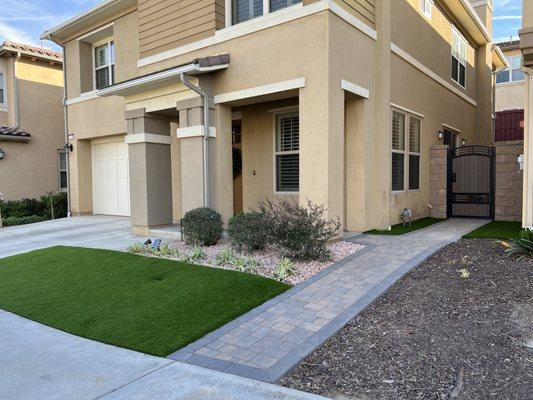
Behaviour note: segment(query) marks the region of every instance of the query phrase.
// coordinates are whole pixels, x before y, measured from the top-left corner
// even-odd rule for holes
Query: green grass
[[[165,356],[210,332],[286,290],[291,287],[279,282],[254,275],[111,251],[65,247],[54,247],[0,259],[0,308],[70,333],[109,344],[159,356]]]
[[[389,235],[400,235],[404,234],[420,229],[425,228],[439,222],[441,222],[445,219],[440,219],[436,218],[426,217],[411,222],[411,226],[403,226],[402,223],[392,226],[390,231],[388,230],[373,230],[364,232],[368,234]]]
[[[501,239],[503,240],[518,237],[522,229],[521,222],[497,221],[492,221],[478,228],[463,236],[463,238],[484,238]]]

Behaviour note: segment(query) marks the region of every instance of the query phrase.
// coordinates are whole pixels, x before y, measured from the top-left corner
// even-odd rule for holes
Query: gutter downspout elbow
[[[204,131],[202,151],[203,161],[203,187],[204,199],[203,203],[204,207],[210,207],[210,192],[209,188],[210,184],[209,173],[209,150],[210,128],[209,98],[206,92],[205,92],[199,87],[194,85],[189,81],[186,73],[181,73],[180,76],[181,82],[190,89],[199,94],[203,100],[203,133]]]

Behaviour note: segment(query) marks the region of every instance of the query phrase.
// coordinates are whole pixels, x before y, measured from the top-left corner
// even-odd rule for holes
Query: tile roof
[[[509,40],[511,41],[507,41],[496,43],[495,44],[503,50],[507,50],[518,49],[519,47],[520,41],[518,40]]]
[[[2,137],[6,137],[27,138],[31,138],[31,134],[19,128],[13,127],[4,126],[0,126],[0,138]]]
[[[63,57],[61,53],[48,49],[31,46],[10,41],[6,41],[1,46],[2,50],[11,51],[21,52],[28,55],[33,55],[37,57],[45,57],[51,59],[55,59],[62,62]]]

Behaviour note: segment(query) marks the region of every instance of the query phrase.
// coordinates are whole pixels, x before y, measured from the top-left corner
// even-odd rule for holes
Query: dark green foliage
[[[4,225],[8,226],[7,220],[16,225],[17,218],[21,221],[30,221],[23,218],[34,217],[42,217],[41,221],[44,220],[51,219],[50,196],[43,196],[39,199],[25,199],[14,201],[0,202],[0,208],[2,217],[4,221]],[[67,192],[60,192],[53,195],[52,199],[54,207],[54,218],[63,218],[67,216]],[[32,222],[23,222],[27,224]]]
[[[223,225],[221,215],[211,208],[201,207],[187,212],[181,222],[181,227],[184,241],[190,245],[203,245],[208,246],[215,245],[221,237],[223,230]]]
[[[228,225],[228,234],[231,240],[233,246],[242,251],[246,251],[251,252],[255,250],[263,250],[269,240],[269,234],[268,221],[263,213],[253,211],[248,213],[240,213],[231,218]]]
[[[516,257],[520,260],[524,260],[529,258],[533,258],[533,230],[525,229],[521,231],[519,236],[510,240],[509,247],[506,251],[507,254],[511,256]]]
[[[268,200],[259,204],[259,208],[266,218],[270,239],[284,250],[289,258],[300,260],[326,260],[331,256],[327,248],[328,242],[336,238],[340,234],[341,224],[339,220],[325,220],[326,206],[314,204],[309,200],[307,207],[300,206],[295,201],[282,199],[275,204]]]
[[[22,225],[28,224],[45,221],[47,218],[40,216],[32,215],[34,216],[20,217],[9,217],[2,220],[2,223],[4,227]]]
[[[130,349],[163,357],[190,343],[287,290],[290,286],[257,275],[187,264],[182,262],[151,258],[120,252],[69,247],[55,247],[6,258],[0,259],[0,308],[47,325],[79,336]]]

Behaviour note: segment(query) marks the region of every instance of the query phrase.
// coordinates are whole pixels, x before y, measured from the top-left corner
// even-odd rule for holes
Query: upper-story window
[[[452,29],[452,41],[451,45],[452,51],[452,69],[451,76],[453,80],[463,87],[466,87],[466,73],[467,51],[467,42],[465,38],[459,33],[454,26]]]
[[[432,13],[434,2],[433,0],[420,0],[420,9],[425,16],[429,19],[431,20],[432,16]]]
[[[115,54],[114,41],[110,41],[105,43],[94,46],[94,69],[95,89],[103,89],[114,84],[115,80],[114,76],[115,74],[114,70],[115,64]]]
[[[523,81],[524,79],[524,74],[521,70],[521,66],[522,60],[520,55],[515,56],[506,57],[510,66],[511,67],[497,73],[496,78],[496,83],[498,84]]]
[[[231,5],[231,21],[228,21],[228,25],[235,25],[267,14],[271,12],[277,11],[302,2],[302,0],[266,0],[268,1],[260,0],[230,0],[226,2],[227,6]]]
[[[0,105],[5,106],[6,102],[5,89],[5,74],[2,72],[0,72]]]

